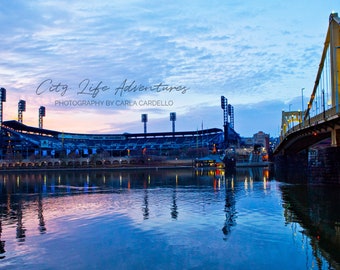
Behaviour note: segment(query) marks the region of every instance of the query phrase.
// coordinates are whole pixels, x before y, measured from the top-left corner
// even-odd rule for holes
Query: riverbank
[[[77,167],[71,168],[73,167],[55,168],[27,168],[23,169],[23,168],[18,169],[14,168],[4,170],[0,170],[0,175],[3,171],[3,173],[14,172],[29,172],[50,171],[105,171],[109,170],[116,171],[130,171],[137,170],[135,171],[148,170],[156,171],[159,170],[180,169],[195,169],[195,167],[191,166],[137,166],[129,166],[125,167],[124,166],[120,167]]]
[[[149,158],[123,157],[117,158],[110,158],[93,160],[84,158],[74,159],[53,159],[37,160],[33,161],[29,160],[16,161],[4,160],[0,162],[0,171],[29,171],[52,170],[105,170],[109,169],[118,170],[152,169],[189,168],[194,167],[194,160],[190,159],[164,159],[148,157]]]

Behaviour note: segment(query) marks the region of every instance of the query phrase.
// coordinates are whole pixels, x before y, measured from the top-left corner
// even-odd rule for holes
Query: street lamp
[[[301,90],[302,104],[301,117],[302,115],[302,126],[304,123],[304,105],[303,92],[305,88],[302,88]]]
[[[336,70],[336,75],[335,73],[336,77],[335,81],[336,87],[335,95],[336,105],[335,103],[336,107],[336,113],[340,112],[339,111],[339,103],[338,105],[339,101],[338,84],[338,70]],[[334,54],[335,52],[335,64],[337,67],[336,59],[337,61],[337,49],[340,49],[340,46],[336,46],[335,49]]]
[[[292,118],[290,113],[289,116],[288,125],[288,129],[290,129],[292,126],[292,122],[291,124]],[[289,104],[289,112],[291,112],[291,108],[292,104]]]

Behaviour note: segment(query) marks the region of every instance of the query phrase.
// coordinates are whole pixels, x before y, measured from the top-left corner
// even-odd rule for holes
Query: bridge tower
[[[339,75],[340,67],[340,20],[337,13],[330,14],[330,21],[329,30],[327,34],[326,41],[329,45],[329,49],[331,54],[330,60],[331,64],[331,69],[332,77],[331,75],[332,93],[332,107],[336,107],[336,113],[339,113],[339,102],[340,80]]]
[[[331,13],[329,19],[329,25],[324,44],[324,48],[322,54],[321,59],[314,86],[308,106],[304,116],[305,121],[309,115],[310,111],[318,93],[317,92],[322,80],[322,77],[324,69],[327,69],[328,62],[330,62],[330,73],[331,95],[331,102],[332,108],[336,108],[336,113],[339,113],[339,102],[340,80],[340,22],[340,18],[338,17],[338,13]]]
[[[304,116],[303,121],[310,120],[310,116],[312,107],[318,108],[317,104],[318,96],[322,96],[321,103],[323,107],[323,113],[322,117],[325,118],[331,115],[335,115],[339,114],[340,110],[339,106],[340,82],[340,18],[338,17],[338,13],[331,13],[329,19],[329,25],[325,40],[324,47],[318,71],[314,86],[308,106]],[[326,69],[329,61],[330,93],[330,101],[328,105],[331,106],[331,109],[325,110],[325,104],[324,89],[320,86],[324,72],[324,69],[328,70]],[[331,129],[331,146],[340,146],[340,131],[338,125],[334,125]],[[319,90],[322,88],[322,91]]]
[[[300,111],[287,111],[289,112],[282,111],[281,130],[281,137],[283,137],[291,126],[294,128],[294,123],[301,123],[302,121],[302,112]]]
[[[340,20],[337,13],[330,14],[330,21],[329,30],[327,34],[326,42],[329,41],[329,47],[331,58],[330,56],[331,74],[331,79],[332,107],[335,108],[336,114],[340,113],[339,112],[339,107],[340,75],[339,73],[340,69]],[[332,146],[340,146],[340,133],[339,129],[333,128],[331,132],[331,141]]]

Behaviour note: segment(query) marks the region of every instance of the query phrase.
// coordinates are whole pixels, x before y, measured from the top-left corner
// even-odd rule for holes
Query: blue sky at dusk
[[[45,105],[44,128],[68,132],[91,133],[107,133],[144,132],[140,114],[148,113],[148,132],[171,131],[170,112],[177,112],[176,130],[181,131],[215,127],[223,128],[223,116],[219,99],[223,94],[235,109],[235,130],[242,136],[251,136],[259,130],[278,137],[282,110],[301,110],[301,88],[305,88],[304,92],[306,105],[313,87],[325,39],[329,16],[332,11],[340,12],[339,1],[305,0],[277,0],[237,1],[197,0],[153,1],[132,0],[120,1],[58,1],[54,0],[20,1],[3,1],[0,11],[0,22],[2,26],[0,49],[0,63],[1,87],[7,88],[7,100],[4,104],[4,120],[17,120],[17,104],[20,99],[26,100],[26,110],[23,117],[24,124],[38,126],[38,108]]]

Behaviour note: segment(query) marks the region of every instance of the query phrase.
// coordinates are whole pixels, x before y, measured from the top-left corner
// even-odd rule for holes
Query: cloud
[[[329,4],[286,1],[248,3],[237,1],[220,2],[216,0],[208,1],[144,1],[140,0],[118,1],[58,1],[50,0],[33,2],[21,1],[12,1],[1,9],[0,22],[4,27],[0,34],[2,41],[0,45],[0,73],[3,86],[9,90],[5,114],[7,118],[15,116],[18,99],[27,100],[27,121],[35,122],[37,108],[42,105],[47,107],[46,127],[58,129],[75,129],[74,123],[82,124],[79,130],[102,131],[135,130],[133,123],[139,122],[140,113],[146,112],[159,120],[166,119],[170,111],[177,111],[182,122],[178,121],[178,128],[194,129],[203,120],[209,126],[220,126],[220,121],[214,120],[221,95],[225,95],[242,117],[242,122],[235,124],[236,131],[249,133],[245,127],[257,124],[265,132],[268,127],[271,134],[279,123],[267,124],[267,116],[261,106],[271,109],[273,113],[281,114],[281,107],[273,108],[299,95],[302,87],[306,88],[306,93],[311,92],[321,55],[329,14]],[[55,105],[56,100],[120,100],[109,91],[104,91],[95,98],[79,96],[79,84],[86,79],[90,80],[94,85],[100,83],[114,89],[125,80],[146,86],[162,83],[174,86],[182,85],[190,89],[187,94],[146,93],[140,92],[125,96],[123,100],[137,101],[144,100],[172,100],[174,105],[170,107],[157,107],[123,106],[113,109],[109,106],[72,108]],[[56,84],[64,84],[71,87],[66,96],[61,97],[56,91],[37,96],[36,90],[40,83],[49,78]],[[257,118],[252,119],[253,111],[243,109],[246,104],[252,104],[252,108],[259,110]],[[68,125],[57,116],[70,113]],[[300,11],[305,4],[309,9],[302,15]],[[108,121],[107,115],[120,121]],[[95,122],[86,125],[86,119]],[[273,121],[281,121],[277,116]],[[249,117],[242,116],[250,112]]]

